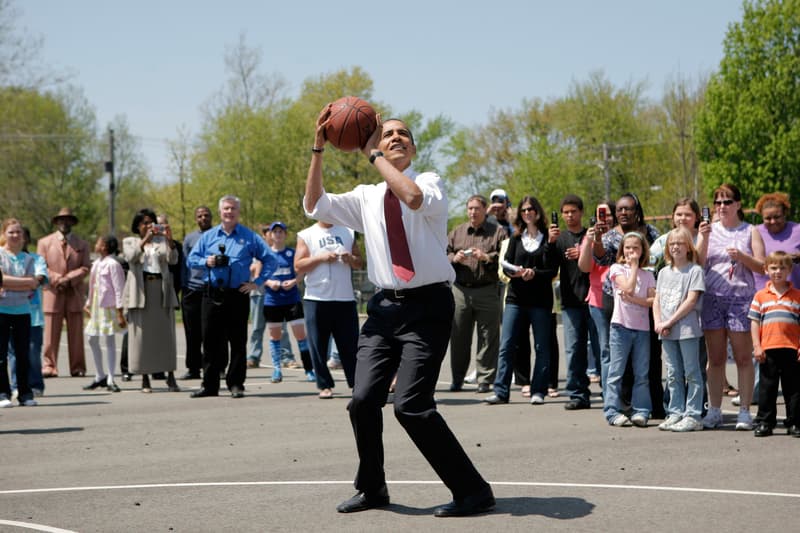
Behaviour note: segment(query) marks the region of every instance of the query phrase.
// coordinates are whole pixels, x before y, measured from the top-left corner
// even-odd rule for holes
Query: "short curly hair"
[[[760,214],[763,214],[762,210],[765,208],[774,207],[782,207],[784,212],[785,213],[789,211],[791,206],[789,195],[782,192],[775,192],[762,195],[757,202],[755,206],[756,211]]]

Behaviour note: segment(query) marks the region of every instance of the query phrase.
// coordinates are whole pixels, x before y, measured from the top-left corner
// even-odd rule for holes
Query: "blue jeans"
[[[667,369],[667,385],[670,395],[667,411],[670,415],[689,416],[699,420],[703,409],[703,383],[699,360],[699,337],[679,340],[662,340],[662,348]]]
[[[588,306],[562,309],[562,317],[564,344],[567,369],[566,382],[566,390],[570,398],[579,401],[588,405],[590,400],[589,379],[587,375],[588,357],[587,346],[590,318]]]
[[[334,381],[327,366],[327,361],[331,338],[335,339],[348,386],[352,388],[354,383],[358,337],[359,333],[357,309],[355,301],[320,301],[303,299],[303,304],[309,349],[316,378],[317,386],[320,390],[334,388]]]
[[[589,306],[589,310],[590,316],[594,324],[597,335],[597,341],[600,360],[600,365],[601,385],[604,398],[606,394],[606,386],[608,379],[608,370],[610,362],[609,333],[610,335],[610,318],[602,308]]]
[[[28,375],[28,381],[30,388],[43,392],[45,387],[42,372],[42,358],[43,326],[31,326],[30,333]],[[13,343],[10,340],[8,350],[8,363],[10,374],[10,382],[12,391],[17,389],[16,366],[16,355],[13,347]]]
[[[604,414],[609,424],[620,412],[620,393],[622,378],[629,358],[631,359],[634,378],[632,397],[632,407],[635,414],[641,414],[649,418],[652,407],[649,386],[650,332],[630,329],[618,324],[611,324],[609,337],[610,357],[604,399]]]
[[[498,370],[494,385],[494,391],[497,396],[506,400],[509,396],[509,392],[513,371],[513,364],[518,351],[519,338],[527,337],[532,326],[534,337],[535,363],[531,379],[531,394],[546,395],[549,376],[549,363],[552,349],[551,338],[551,312],[550,308],[522,307],[515,304],[507,303],[503,315],[501,338],[501,346],[498,358]]]
[[[263,313],[263,306],[264,294],[254,293],[250,295],[250,318],[252,325],[252,330],[249,338],[247,359],[257,362],[260,362],[263,352],[263,337],[265,329],[265,319]]]

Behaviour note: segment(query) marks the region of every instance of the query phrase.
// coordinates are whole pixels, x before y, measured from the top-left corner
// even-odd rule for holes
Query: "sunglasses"
[[[522,213],[535,212],[535,208],[531,207],[521,208],[520,211]]]
[[[722,200],[715,200],[713,205],[718,206],[723,205],[728,206],[732,205],[735,201],[736,200],[729,199],[726,199]]]

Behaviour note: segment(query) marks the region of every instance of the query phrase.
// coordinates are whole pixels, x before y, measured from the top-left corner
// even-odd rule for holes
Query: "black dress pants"
[[[238,291],[238,289],[217,289],[206,291],[203,296],[202,305],[203,365],[203,388],[210,392],[218,392],[220,385],[220,373],[225,367],[229,346],[230,350],[230,362],[226,378],[228,389],[234,386],[242,388],[246,377],[246,346],[249,309],[249,295]]]
[[[434,392],[450,335],[454,306],[452,292],[447,284],[436,284],[417,289],[410,295],[399,299],[385,291],[378,292],[368,303],[368,317],[359,337],[354,390],[349,409],[360,461],[355,486],[358,491],[373,492],[385,484],[382,409],[386,402],[389,386],[396,372],[397,378],[394,402],[394,414],[414,443],[457,500],[476,493],[488,485],[478,472],[436,408]]]
[[[757,420],[765,423],[771,427],[775,427],[777,418],[777,399],[779,387],[779,380],[783,394],[787,418],[786,423],[787,427],[794,425],[800,425],[800,386],[800,363],[797,359],[798,355],[796,350],[788,348],[765,350],[766,361],[759,364],[759,391]]]

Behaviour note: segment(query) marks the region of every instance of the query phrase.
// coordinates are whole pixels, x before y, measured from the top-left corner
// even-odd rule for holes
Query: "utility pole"
[[[114,133],[113,129],[109,128],[109,136],[110,158],[105,164],[105,169],[109,176],[109,219],[110,229],[109,233],[114,236],[115,232],[115,185],[114,164],[115,160]]]
[[[602,154],[603,158],[601,163],[599,165],[603,172],[604,176],[604,180],[605,200],[611,200],[611,181],[610,164],[621,161],[619,158],[610,156],[609,149],[618,149],[623,145],[611,145],[607,143],[602,143]]]

